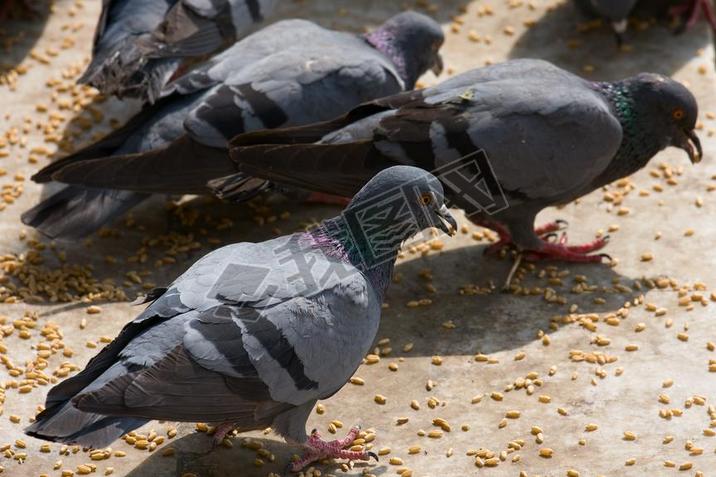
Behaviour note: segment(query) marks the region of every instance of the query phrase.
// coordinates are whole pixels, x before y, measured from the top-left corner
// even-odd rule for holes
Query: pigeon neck
[[[394,65],[401,78],[405,83],[406,89],[413,89],[418,78],[418,76],[411,66],[407,62],[403,49],[398,42],[394,33],[386,28],[380,28],[372,32],[365,34],[364,38],[366,42],[389,58]]]
[[[350,231],[349,226],[341,216],[333,219],[327,219],[312,231],[308,232],[314,244],[323,250],[327,255],[335,257],[349,263],[362,272],[369,280],[377,292],[382,296],[388,285],[392,274],[394,263],[397,257],[401,242],[396,240],[389,248],[381,248],[381,255],[378,259],[372,249],[370,236],[358,237]]]
[[[615,156],[608,166],[598,178],[594,187],[600,187],[632,174],[643,168],[656,153],[663,149],[662,138],[656,136],[649,126],[644,128],[645,118],[640,118],[635,100],[630,88],[630,82],[626,81],[597,83],[597,89],[609,102],[622,127],[622,142]]]

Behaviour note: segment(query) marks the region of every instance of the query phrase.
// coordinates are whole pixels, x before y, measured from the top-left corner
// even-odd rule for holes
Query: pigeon
[[[442,186],[434,176],[418,167],[398,166],[381,171],[362,188],[340,216],[326,220],[312,230],[259,243],[239,243],[222,247],[201,258],[169,286],[150,293],[151,304],[77,374],[50,389],[44,409],[25,431],[29,436],[94,448],[106,447],[122,435],[152,420],[216,422],[215,442],[222,442],[228,432],[271,428],[291,443],[304,444],[305,454],[291,466],[295,472],[316,460],[327,458],[368,459],[366,452],[348,450],[359,431],[353,428],[346,438],[325,443],[317,432],[306,435],[306,421],[316,402],[334,394],[351,378],[374,341],[380,320],[381,306],[401,243],[427,227],[436,227],[452,235],[458,226],[445,205]]]
[[[361,36],[329,30],[304,20],[287,20],[273,24],[251,35],[166,87],[166,94],[159,102],[144,108],[124,126],[98,142],[47,166],[32,177],[38,183],[54,181],[71,184],[23,214],[22,221],[52,238],[73,239],[84,237],[123,214],[153,193],[187,194],[213,194],[228,200],[244,200],[266,188],[267,182],[240,175],[228,153],[228,140],[239,133],[261,129],[305,124],[331,119],[366,101],[414,88],[417,78],[430,69],[439,74],[443,66],[439,51],[444,38],[440,25],[429,17],[415,12],[404,12],[391,18],[374,31]]]
[[[608,21],[612,26],[616,36],[617,42],[620,46],[623,42],[623,36],[627,29],[628,25],[628,17],[638,0],[575,0],[575,2],[580,9],[589,16],[601,17]]]
[[[699,19],[702,13],[711,27],[712,31],[716,32],[716,14],[712,0],[680,0],[678,1],[672,0],[666,2],[672,5],[667,10],[667,14],[679,20],[679,25],[676,30],[676,33],[680,33],[694,26]],[[641,1],[646,4],[646,0]]]
[[[187,62],[221,50],[246,34],[253,25],[260,22],[272,12],[279,0],[103,0],[101,13],[95,33],[92,61],[77,82],[91,85],[107,95],[139,98],[154,103],[164,86]]]
[[[606,256],[590,253],[606,246],[608,236],[584,245],[567,245],[565,233],[556,242],[551,235],[564,229],[562,221],[534,229],[535,216],[545,207],[565,204],[642,168],[661,150],[671,145],[685,150],[693,164],[701,161],[702,147],[694,131],[698,114],[697,101],[685,86],[660,74],[644,73],[615,82],[590,82],[542,60],[514,60],[468,71],[433,87],[387,97],[363,104],[338,119],[306,126],[243,134],[231,141],[231,154],[238,168],[251,176],[326,193],[351,196],[377,171],[396,164],[414,165],[432,172],[443,182],[450,204],[464,209],[474,223],[496,230],[501,240],[488,250],[494,252],[506,245],[514,245],[526,260],[551,259],[575,262],[601,262]]]
[[[603,18],[611,24],[615,33],[617,44],[621,47],[628,25],[628,18],[631,14],[662,17],[675,19],[678,24],[674,33],[680,33],[693,26],[699,20],[702,11],[712,30],[716,31],[716,13],[710,0],[573,0],[578,7],[586,16]]]

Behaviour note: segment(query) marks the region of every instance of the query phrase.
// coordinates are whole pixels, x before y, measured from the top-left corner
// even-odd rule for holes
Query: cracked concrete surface
[[[338,465],[321,466],[322,473],[392,475],[406,467],[417,477],[442,475],[563,476],[571,469],[583,476],[716,475],[716,439],[708,406],[716,404],[716,373],[709,373],[709,360],[716,358],[706,343],[716,340],[711,292],[716,289],[716,231],[713,195],[715,110],[713,55],[710,33],[704,24],[677,38],[658,25],[631,34],[631,51],[617,52],[608,28],[577,31],[578,16],[569,1],[433,1],[448,36],[443,55],[451,73],[515,57],[539,57],[594,79],[615,79],[643,71],[662,72],[689,84],[700,102],[705,161],[693,168],[680,150],[665,150],[637,175],[558,210],[546,210],[538,220],[568,219],[570,242],[581,242],[608,231],[612,239],[605,251],[619,260],[616,267],[540,264],[522,273],[523,296],[495,291],[511,266],[510,260],[482,256],[487,240],[479,240],[482,229],[473,226],[425,255],[406,251],[389,294],[378,340],[389,338],[392,351],[375,364],[361,366],[356,373],[366,384],[349,385],[324,403],[324,414],[313,413],[308,425],[329,436],[328,423],[338,418],[347,427],[357,422],[376,431],[373,450],[391,448],[378,464],[359,464],[345,473]],[[187,225],[158,198],[138,211],[129,225],[120,222],[117,235],[94,239],[91,244],[57,243],[69,264],[91,265],[98,280],[114,278],[132,300],[143,288],[132,282],[122,286],[127,270],[137,270],[143,283],[164,285],[210,248],[230,242],[265,239],[338,212],[332,207],[299,207],[278,201],[252,209],[198,198],[184,205],[182,218],[195,217],[195,226]],[[0,382],[8,384],[0,424],[0,444],[28,454],[23,465],[7,454],[0,461],[6,476],[55,476],[89,462],[97,465],[96,476],[112,466],[115,475],[164,477],[192,473],[200,477],[281,475],[293,449],[271,434],[249,433],[275,455],[275,461],[255,466],[256,452],[241,445],[244,435],[233,440],[235,446],[210,452],[210,440],[190,423],[178,425],[179,434],[152,452],[137,450],[120,440],[111,447],[128,455],[93,462],[85,452],[60,456],[61,445],[51,444],[49,453],[39,452],[43,442],[23,436],[22,429],[43,402],[49,386],[38,385],[25,394],[11,384],[24,380],[0,368]],[[43,22],[15,22],[2,27],[25,36],[0,61],[30,66],[13,91],[0,84],[5,117],[3,131],[16,127],[28,140],[27,147],[9,146],[0,166],[8,172],[1,184],[23,184],[25,191],[1,212],[0,254],[26,254],[34,233],[21,225],[19,215],[48,191],[14,174],[29,176],[39,166],[28,162],[31,148],[44,143],[34,127],[23,133],[23,117],[47,118],[36,111],[38,102],[54,107],[46,81],[87,57],[100,2],[55,1],[55,11]],[[35,357],[42,327],[55,322],[75,354],[69,359],[58,353],[48,358],[48,374],[65,360],[82,367],[102,343],[101,337],[111,337],[139,311],[127,301],[100,303],[100,314],[87,314],[88,303],[55,304],[3,303],[4,332],[27,311],[39,314],[27,340],[20,337],[20,327],[0,340],[17,369]],[[378,23],[410,1],[287,1],[280,14],[310,18],[327,25],[355,29]],[[138,105],[109,101],[92,106],[104,114],[102,123],[78,135],[78,143],[107,128],[109,118],[124,120]],[[492,450],[498,465],[477,467],[469,450]],[[443,417],[451,427],[438,439],[418,434],[437,430],[432,420]],[[60,266],[59,253],[46,249],[44,275]],[[45,54],[48,48],[60,49],[47,65],[26,55],[31,50]],[[155,267],[168,243],[176,246],[175,262]],[[172,424],[154,422],[142,429],[163,435]],[[63,111],[70,132],[82,126],[73,112]],[[431,305],[409,308],[408,301],[429,297]],[[72,48],[57,48],[68,35],[76,41]],[[585,280],[591,291],[577,293],[574,287]],[[545,300],[545,289],[554,289],[557,299]],[[553,449],[551,459],[539,456],[542,448]],[[387,397],[385,405],[374,403],[376,393]],[[532,431],[535,425],[543,431],[540,444]],[[506,419],[507,411],[520,411],[518,419]],[[159,237],[159,243],[141,243],[144,237]],[[165,447],[175,448],[174,456],[162,456]],[[26,449],[17,448],[15,439],[25,439]],[[390,457],[401,458],[403,465],[391,465]],[[289,218],[269,219],[289,210]],[[419,402],[420,410],[410,408],[411,399]],[[395,425],[398,417],[409,418],[405,424]],[[409,454],[410,446],[420,446],[420,452]],[[3,258],[4,274],[13,274]],[[254,217],[270,218],[261,226]],[[437,80],[426,75],[424,85]]]

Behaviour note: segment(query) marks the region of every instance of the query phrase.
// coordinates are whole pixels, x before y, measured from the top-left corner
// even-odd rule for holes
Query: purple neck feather
[[[406,58],[400,48],[396,44],[394,34],[389,30],[384,28],[380,28],[364,35],[365,40],[376,49],[388,57],[395,66],[398,73],[406,84],[407,89],[411,89],[414,85],[415,79],[412,78],[407,70]]]
[[[374,266],[366,265],[360,257],[360,252],[356,249],[351,250],[344,245],[344,240],[341,240],[340,234],[343,231],[340,222],[337,227],[328,227],[325,222],[312,230],[304,233],[303,237],[311,246],[319,249],[327,256],[336,258],[352,265],[362,272],[370,282],[374,289],[382,299],[390,281],[394,265],[394,260],[389,260]]]

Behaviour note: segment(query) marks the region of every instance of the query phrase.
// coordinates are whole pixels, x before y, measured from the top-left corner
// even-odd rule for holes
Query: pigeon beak
[[[444,68],[444,65],[442,57],[439,53],[435,53],[431,70],[436,76],[439,76],[442,72]]]
[[[444,203],[437,212],[438,217],[440,218],[440,222],[438,226],[442,231],[451,236],[455,235],[458,227],[457,222],[450,212]]]
[[[674,145],[679,148],[683,149],[687,153],[692,164],[697,164],[702,160],[703,152],[700,140],[693,129],[685,131],[685,132],[678,142]]]

